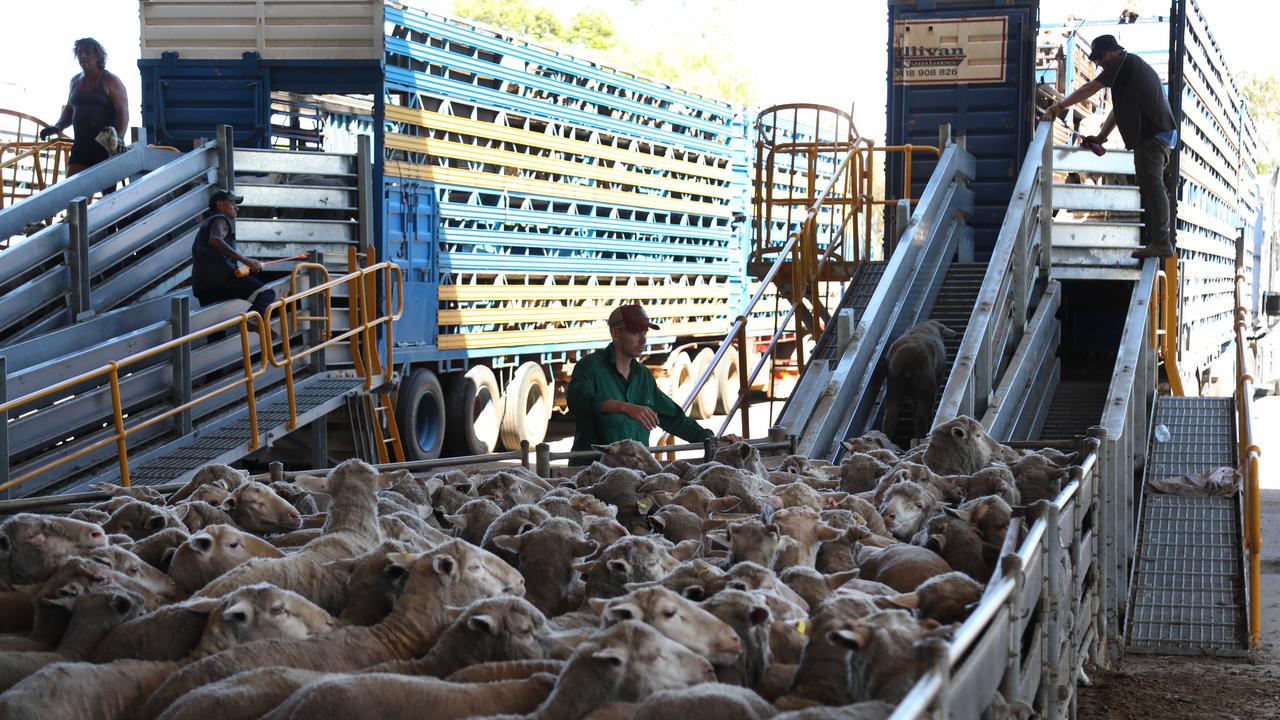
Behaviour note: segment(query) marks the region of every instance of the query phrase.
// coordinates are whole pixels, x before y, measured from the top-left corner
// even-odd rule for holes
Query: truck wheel
[[[714,373],[703,386],[689,409],[689,416],[695,419],[707,419],[714,415],[716,407],[718,392],[718,386]],[[712,348],[702,348],[694,358],[691,384],[696,382],[710,366],[715,353]]]
[[[517,369],[505,391],[499,437],[502,444],[507,450],[519,450],[523,439],[533,444],[542,442],[545,437],[551,414],[553,399],[552,389],[541,366],[537,362],[527,361]]]
[[[694,381],[692,360],[687,352],[681,351],[673,358],[670,370],[670,397],[678,405],[682,404],[687,397]]]
[[[735,348],[731,348],[716,369],[715,376],[715,383],[717,391],[716,413],[723,415],[727,414],[739,397],[740,391],[740,371],[737,352]]]
[[[445,450],[451,457],[492,453],[497,444],[503,408],[498,383],[492,370],[483,365],[476,365],[463,374],[455,374],[447,386]]]
[[[439,458],[442,449],[445,432],[445,407],[444,396],[439,379],[433,372],[423,367],[412,371],[399,387],[396,405],[396,416],[405,455],[408,460],[425,460]]]

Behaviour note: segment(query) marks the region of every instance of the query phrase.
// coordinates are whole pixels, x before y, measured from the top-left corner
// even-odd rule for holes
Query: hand
[[[38,136],[40,140],[46,140],[51,137],[57,135],[60,131],[59,129],[53,126],[47,126],[39,131]]]
[[[658,416],[650,407],[635,404],[627,403],[624,408],[623,412],[629,417],[634,420],[641,423],[647,430],[652,430],[658,426]]]
[[[256,274],[262,271],[263,265],[261,262],[255,259],[247,259],[246,264],[248,267],[251,274]]]
[[[727,433],[721,436],[720,439],[725,442],[734,443],[741,442],[742,438],[736,434]]]
[[[1082,137],[1082,144],[1087,145],[1104,145],[1106,141],[1105,137],[1094,135]]]
[[[1055,102],[1044,113],[1043,119],[1052,122],[1060,117],[1064,109],[1060,103]]]

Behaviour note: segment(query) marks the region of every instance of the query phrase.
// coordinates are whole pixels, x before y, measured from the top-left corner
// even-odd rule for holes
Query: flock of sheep
[[[109,488],[114,498],[63,517],[20,513],[0,525],[0,718],[145,719],[526,717],[531,718],[887,718],[982,595],[1017,508],[1056,496],[1075,458],[1055,451],[1020,452],[996,443],[969,417],[935,427],[926,444],[902,453],[878,432],[845,442],[851,452],[838,468],[793,455],[767,471],[756,448],[740,443],[719,448],[712,463],[660,462],[632,440],[602,448],[601,460],[569,478],[542,478],[522,467],[480,474],[382,472],[353,459],[324,476],[302,475],[267,485],[225,465],[210,465],[167,500],[149,488]],[[995,717],[1021,716],[1026,707],[997,702]]]

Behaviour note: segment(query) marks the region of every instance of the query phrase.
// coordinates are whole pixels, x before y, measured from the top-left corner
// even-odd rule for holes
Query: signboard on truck
[[[1005,83],[1008,18],[1004,17],[957,17],[902,20],[894,22],[892,67],[894,85],[969,83]]]

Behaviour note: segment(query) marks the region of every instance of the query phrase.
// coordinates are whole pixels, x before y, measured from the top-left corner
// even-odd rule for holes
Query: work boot
[[[1146,245],[1131,253],[1131,257],[1135,259],[1158,258],[1165,258],[1173,256],[1175,251],[1171,244],[1167,243],[1154,243]]]

